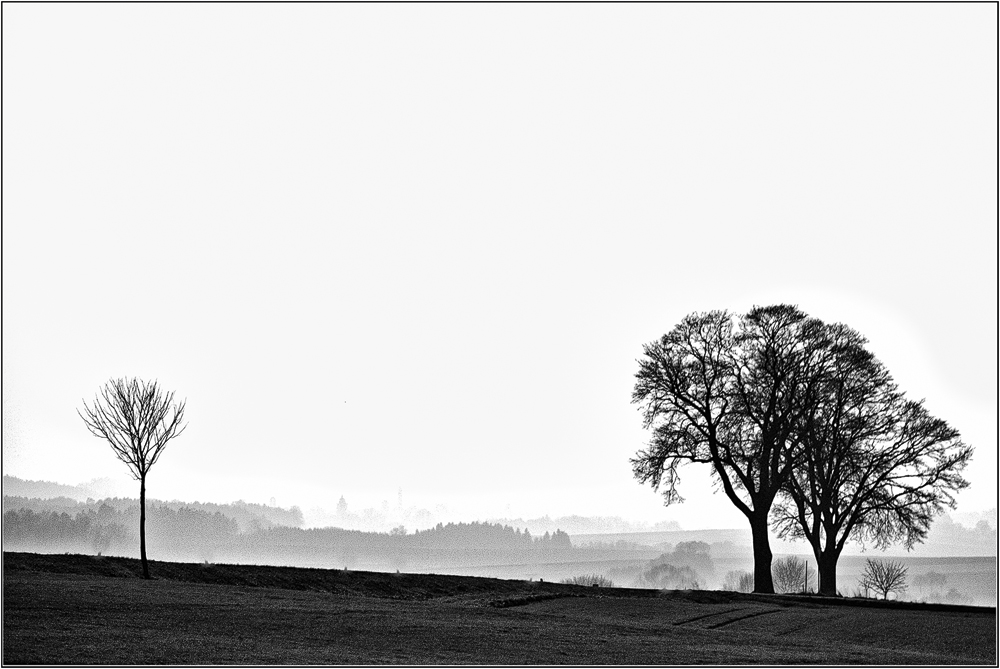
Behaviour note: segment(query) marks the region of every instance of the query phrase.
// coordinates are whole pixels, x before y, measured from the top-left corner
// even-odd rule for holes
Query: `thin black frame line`
[[[288,4],[480,4],[554,4],[558,5],[597,4],[617,5],[626,4],[702,4],[716,5],[721,4],[742,5],[765,4],[862,4],[866,5],[889,4],[937,4],[948,5],[985,4],[1000,5],[1000,0],[0,0],[0,5],[13,4],[110,4],[114,5],[125,4],[267,4],[283,5]]]

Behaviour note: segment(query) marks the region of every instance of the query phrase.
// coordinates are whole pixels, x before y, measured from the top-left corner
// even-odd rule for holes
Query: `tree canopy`
[[[796,429],[815,381],[815,370],[827,346],[822,324],[791,305],[757,307],[738,319],[723,310],[690,315],[661,339],[645,346],[632,399],[641,406],[644,427],[653,431],[649,447],[631,459],[635,478],[662,491],[666,504],[683,501],[677,490],[682,464],[707,463],[731,502],[747,517],[753,533],[755,592],[773,592],[767,520],[773,503],[798,458],[800,446]]]
[[[828,326],[832,354],[822,370],[810,410],[798,428],[803,456],[787,480],[782,501],[775,508],[774,525],[781,537],[806,538],[811,544],[819,566],[821,594],[836,594],[836,563],[849,537],[882,548],[901,541],[908,549],[925,538],[934,515],[946,506],[954,507],[953,493],[969,485],[960,475],[972,454],[972,448],[961,442],[958,431],[928,413],[922,402],[909,401],[893,381],[887,369],[864,347],[867,342],[860,334],[841,324]]]
[[[787,304],[755,308],[739,318],[724,311],[691,314],[662,338],[645,346],[631,400],[641,408],[644,427],[651,431],[650,443],[631,460],[635,479],[660,491],[667,505],[683,501],[678,489],[683,464],[705,463],[731,502],[749,521],[753,539],[755,592],[773,592],[768,527],[771,521],[781,536],[806,538],[811,544],[819,566],[821,592],[836,594],[836,560],[849,537],[883,547],[901,540],[908,548],[923,539],[934,515],[954,503],[953,493],[969,484],[960,476],[973,450],[960,441],[958,431],[928,413],[922,403],[906,399],[882,364],[865,347],[867,340],[844,324],[826,324]]]

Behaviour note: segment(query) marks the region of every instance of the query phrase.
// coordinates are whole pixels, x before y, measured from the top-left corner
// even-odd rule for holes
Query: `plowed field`
[[[372,573],[269,567],[151,563],[154,580],[140,580],[135,559],[4,554],[3,595],[3,664],[424,664],[757,664],[996,664],[996,610],[992,608],[832,603],[823,600],[714,592],[608,589],[468,577]]]

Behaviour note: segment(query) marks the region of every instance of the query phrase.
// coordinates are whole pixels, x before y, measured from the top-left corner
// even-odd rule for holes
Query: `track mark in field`
[[[759,611],[718,623],[714,625],[710,625],[708,629],[717,629],[739,621],[754,617],[780,612],[783,609],[768,609],[770,610]]]
[[[738,608],[729,609],[722,611],[714,612],[701,615],[673,623],[676,626],[685,625],[696,621],[715,616],[723,615],[729,613],[737,612],[745,609],[741,607],[736,607]]]
[[[530,595],[518,597],[509,597],[504,599],[491,601],[489,605],[496,608],[506,608],[518,606],[522,606],[538,602],[579,596],[575,594],[565,593],[542,593],[540,594]]]

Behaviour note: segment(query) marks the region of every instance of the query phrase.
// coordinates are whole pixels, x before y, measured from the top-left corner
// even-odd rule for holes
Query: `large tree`
[[[754,592],[773,593],[768,526],[770,510],[800,454],[797,426],[808,407],[818,369],[828,347],[822,324],[791,305],[756,307],[737,320],[724,310],[690,315],[661,339],[645,346],[632,399],[642,409],[644,426],[653,431],[649,446],[631,460],[635,477],[662,492],[666,505],[682,501],[677,489],[680,481],[679,468],[686,463],[706,463],[731,502],[745,515],[751,527],[754,557]]]
[[[826,326],[831,350],[811,400],[811,407],[799,425],[798,439],[803,445],[802,458],[785,484],[784,494],[775,508],[774,526],[780,537],[804,538],[810,542],[818,565],[820,594],[837,595],[836,566],[846,542],[851,538],[882,548],[901,541],[908,549],[925,537],[933,516],[946,506],[954,507],[953,493],[969,485],[961,476],[973,449],[961,442],[958,431],[928,413],[922,404],[905,399],[887,370],[865,347],[866,341],[860,334],[841,324]]]
[[[140,482],[140,550],[143,578],[150,579],[145,546],[145,503],[146,477],[151,467],[156,463],[168,441],[182,433],[187,425],[182,425],[186,402],[174,403],[174,392],[163,393],[156,381],[148,382],[136,379],[111,379],[99,392],[91,407],[84,401],[83,412],[77,411],[92,434],[109,442],[116,456],[127,465],[133,477]]]

